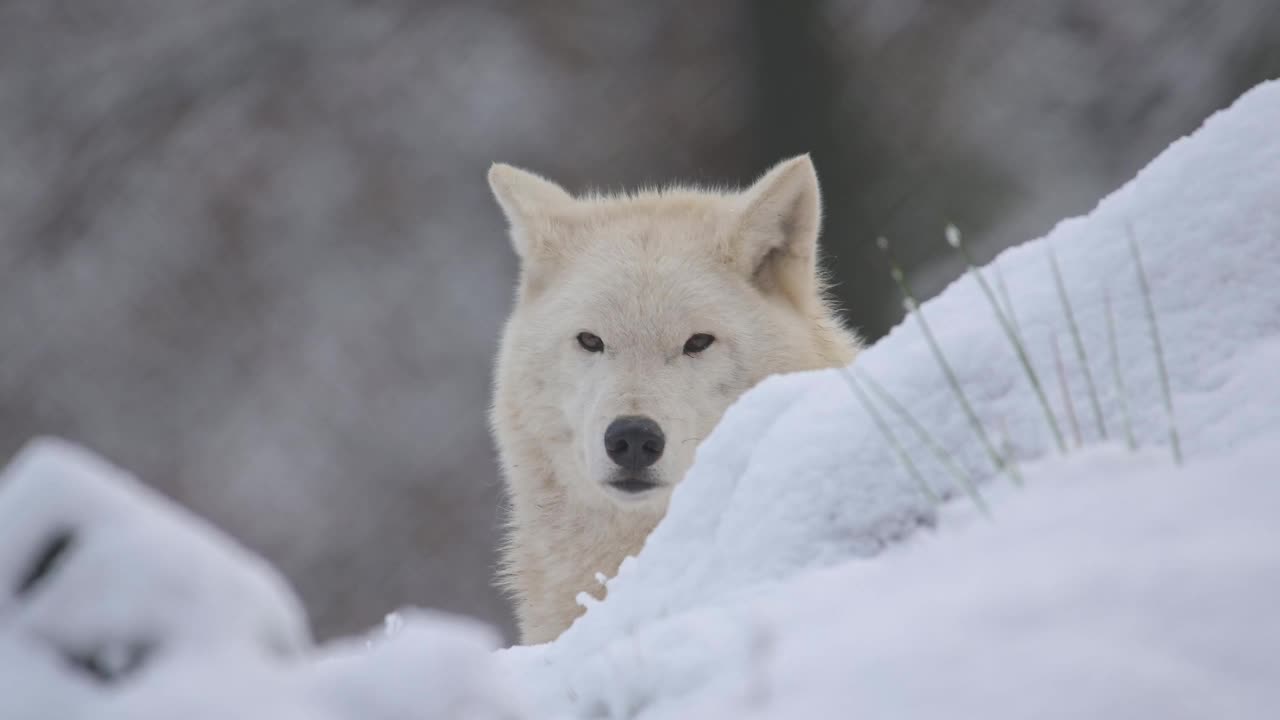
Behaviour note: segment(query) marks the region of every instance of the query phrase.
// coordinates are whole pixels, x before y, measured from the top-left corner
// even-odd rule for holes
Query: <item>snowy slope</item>
[[[995,490],[998,522],[982,522],[968,505],[945,510],[940,533],[889,551],[881,559],[807,573],[727,613],[751,639],[744,652],[703,654],[704,687],[675,703],[659,699],[649,717],[745,718],[863,717],[880,718],[1271,718],[1280,704],[1280,624],[1272,618],[1280,590],[1280,531],[1274,522],[1280,494],[1273,472],[1277,448],[1273,439],[1229,455],[1201,460],[1186,472],[1169,473],[1165,456],[1093,449],[1069,460],[1027,468],[1034,491]],[[665,653],[697,647],[697,622],[665,636]]]
[[[877,379],[979,478],[993,517],[984,519],[908,432],[898,429],[932,486],[956,497],[938,508],[917,488],[838,371],[774,377],[743,397],[699,450],[698,459],[642,553],[608,581],[609,595],[553,644],[497,652],[484,629],[437,616],[407,616],[399,630],[365,648],[361,641],[309,650],[291,596],[267,570],[217,533],[139,489],[118,471],[57,444],[38,443],[0,478],[0,599],[0,679],[0,717],[171,717],[833,717],[1271,717],[1280,703],[1280,624],[1270,616],[1280,601],[1280,490],[1272,471],[1280,456],[1280,175],[1280,82],[1257,88],[1168,151],[1087,217],[1063,222],[1046,238],[1006,252],[997,261],[1017,306],[1017,320],[1065,427],[1050,346],[1058,339],[1087,448],[1059,457],[1033,394],[975,282],[963,278],[922,308],[987,428],[1003,430],[1020,460],[1025,488],[997,475],[945,385],[916,324],[909,320],[859,358],[856,369]],[[1151,345],[1125,237],[1132,223],[1152,285],[1187,464],[1173,467]],[[1100,441],[1045,255],[1049,242],[1058,254],[1099,387],[1110,442]],[[1118,443],[1121,410],[1104,350],[1103,291],[1113,297],[1128,398],[1141,451],[1131,454]],[[76,647],[109,659],[140,642],[161,651],[105,684],[64,661]],[[32,589],[14,594],[58,530],[70,527],[79,539]],[[153,599],[153,587],[176,587],[189,602]]]

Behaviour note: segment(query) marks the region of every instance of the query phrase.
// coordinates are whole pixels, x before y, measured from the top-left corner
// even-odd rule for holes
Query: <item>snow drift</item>
[[[983,422],[1019,458],[1026,486],[1017,490],[990,465],[911,319],[860,357],[857,366],[911,410],[980,482],[994,518],[980,516],[909,430],[897,429],[931,485],[954,498],[938,508],[908,477],[882,434],[836,370],[775,377],[741,398],[699,450],[697,461],[644,550],[608,581],[608,595],[553,644],[490,653],[493,641],[482,629],[434,616],[408,616],[399,630],[370,643],[286,652],[306,643],[291,596],[274,575],[218,535],[154,497],[142,497],[115,471],[80,461],[82,479],[38,490],[37,470],[76,450],[37,444],[0,479],[0,582],[19,589],[59,529],[110,516],[126,517],[68,546],[35,587],[0,602],[0,716],[27,717],[160,717],[191,711],[252,717],[793,717],[865,714],[875,717],[1271,717],[1280,705],[1280,625],[1267,614],[1280,602],[1280,489],[1269,474],[1280,455],[1280,175],[1280,82],[1258,87],[1166,152],[1086,217],[1063,222],[1047,236],[997,258],[1036,369],[1054,379],[1053,341],[1070,346],[1045,249],[1056,250],[1099,389],[1103,426],[1093,421],[1080,362],[1065,361],[1067,384],[1087,449],[1059,455],[1034,395],[976,283],[966,276],[922,308]],[[1172,465],[1152,345],[1126,239],[1131,228],[1142,251],[1161,331],[1187,465]],[[67,658],[65,648],[134,646],[176,648],[123,666],[110,685]],[[1103,304],[1109,294],[1115,308],[1122,371],[1140,453],[1120,445],[1120,401],[1107,356]],[[180,587],[179,600],[148,598],[151,587]],[[1054,392],[1054,411],[1065,424],[1066,406]]]

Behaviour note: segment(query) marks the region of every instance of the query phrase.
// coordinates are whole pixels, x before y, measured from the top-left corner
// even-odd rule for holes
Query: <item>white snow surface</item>
[[[407,612],[398,631],[369,651],[360,638],[313,649],[302,607],[280,574],[225,535],[89,452],[56,439],[40,438],[29,443],[0,475],[0,719],[95,718],[154,720],[173,718],[366,718],[372,720],[417,717],[516,718],[511,692],[503,687],[492,656],[498,635],[480,624],[424,611]],[[41,562],[55,537],[72,538],[53,562]]]
[[[1025,376],[974,280],[963,277],[922,308],[983,424],[1017,453],[1023,487],[995,472],[911,319],[863,354],[854,366],[890,390],[979,481],[992,518],[983,517],[892,412],[885,413],[932,486],[952,498],[936,508],[905,473],[898,458],[837,370],[773,377],[741,398],[699,450],[697,461],[643,551],[607,581],[608,593],[555,643],[491,652],[495,641],[482,627],[431,614],[407,614],[396,633],[309,649],[296,601],[274,573],[217,533],[81,451],[48,440],[37,443],[0,478],[0,717],[639,718],[963,717],[1270,718],[1280,711],[1280,538],[1280,488],[1273,471],[1280,463],[1280,81],[1254,89],[1169,150],[1085,217],[1062,222],[1047,237],[1007,251],[996,260],[1057,416],[1074,447],[1050,348],[1057,339],[1085,448],[1060,455]],[[1187,463],[1174,467],[1151,340],[1126,239],[1130,225],[1144,255]],[[64,662],[68,649],[103,654],[140,640],[164,649],[116,684],[97,682]],[[1050,244],[1057,253],[1098,388],[1108,439],[1097,428],[1047,260]],[[1105,292],[1112,300],[1138,452],[1125,450],[1102,313]],[[14,593],[55,532],[69,528],[77,539],[32,590]]]
[[[310,642],[302,607],[280,574],[192,515],[172,505],[157,513],[158,499],[151,490],[87,452],[57,439],[38,439],[28,444],[0,475],[0,659],[0,718],[70,716],[50,710],[81,698],[98,698],[104,686],[96,683],[41,683],[25,675],[57,677],[75,659],[99,664],[106,671],[161,659],[172,662],[243,653],[281,658],[299,654]],[[58,537],[65,538],[65,552],[56,556],[49,552]],[[38,572],[42,556],[47,572]],[[29,668],[15,674],[14,666]]]

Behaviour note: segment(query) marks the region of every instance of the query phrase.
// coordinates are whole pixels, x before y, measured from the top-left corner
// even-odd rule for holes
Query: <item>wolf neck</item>
[[[602,600],[605,592],[596,574],[612,577],[625,557],[637,554],[665,511],[665,504],[625,511],[613,506],[585,505],[575,500],[562,484],[549,479],[525,497],[513,497],[512,534],[507,556],[509,584],[517,597],[517,613],[523,644],[539,643],[555,638],[583,613],[583,609],[576,601],[577,594],[582,591]]]

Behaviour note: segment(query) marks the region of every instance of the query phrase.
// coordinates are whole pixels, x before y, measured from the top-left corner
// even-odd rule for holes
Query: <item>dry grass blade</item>
[[[1123,428],[1127,445],[1130,450],[1136,450],[1137,444],[1133,431],[1123,373],[1120,363],[1115,327],[1115,320],[1109,290],[1104,290],[1104,310],[1110,361],[1112,366],[1115,386],[1122,417]]]
[[[838,368],[840,373],[868,414],[899,457],[900,462],[909,475],[933,505],[939,504],[941,500],[929,485],[908,453],[896,434],[864,390],[846,368]]]
[[[1097,390],[1090,367],[1086,350],[1082,340],[1056,255],[1050,242],[1046,238],[1044,242],[1048,254],[1055,284],[1069,328],[1078,360],[1082,368],[1095,421],[1101,439],[1106,440],[1108,436]]]
[[[869,387],[882,403],[890,408],[899,418],[913,430],[938,463],[946,468],[958,485],[970,498],[985,516],[990,516],[989,508],[978,490],[975,482],[960,466],[953,457],[914,416],[881,385],[865,372],[857,372],[858,378]]]
[[[892,277],[904,296],[904,309],[915,317],[923,335],[952,392],[960,405],[969,423],[997,470],[1007,472],[1016,485],[1022,485],[1022,478],[1013,464],[1007,462],[995,447],[977,415],[964,393],[961,386],[922,313],[918,303],[906,280],[904,273],[891,252],[887,239],[882,237],[877,240],[878,246],[884,253],[890,265]]]
[[[1019,321],[1000,267],[998,262],[992,261],[991,266],[996,278],[996,283],[1006,312],[1016,336],[1025,349],[1026,346],[1025,341]]]
[[[1161,388],[1168,421],[1171,450],[1176,464],[1182,465],[1182,455],[1168,375],[1155,313],[1147,278],[1132,226],[1128,226],[1128,242],[1136,270],[1150,333],[1154,345]]]
[[[1012,346],[1043,410],[1045,417],[1060,451],[1066,452],[1065,441],[1040,380],[1032,365],[1025,347],[1011,320],[1006,317],[991,288],[977,267],[958,230],[953,224],[946,227],[946,236],[948,243],[960,253],[966,264],[969,274],[973,276],[986,297],[999,324]]]
[[[1083,443],[1082,436],[1065,372],[1065,368],[1061,358],[1057,335],[1051,335],[1051,341],[1052,353],[1058,378],[1065,411],[1067,415],[1072,432],[1076,448],[1080,448]]]

